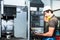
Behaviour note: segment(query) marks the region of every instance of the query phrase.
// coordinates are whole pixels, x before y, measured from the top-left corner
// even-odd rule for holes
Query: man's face
[[[44,11],[46,12],[44,12],[45,17],[48,17],[49,16],[49,12]]]
[[[45,10],[44,15],[44,21],[48,22],[50,20],[48,18],[51,14],[51,12],[46,12]]]

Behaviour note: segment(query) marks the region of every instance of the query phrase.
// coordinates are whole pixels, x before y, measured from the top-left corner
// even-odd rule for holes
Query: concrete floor
[[[26,38],[27,39],[21,38],[10,37],[10,39],[6,39],[6,37],[2,37],[1,39],[0,37],[0,40],[29,40]],[[42,40],[40,39],[29,39],[32,40]]]
[[[26,40],[28,39],[23,39],[11,38],[12,39],[1,38],[0,40]]]

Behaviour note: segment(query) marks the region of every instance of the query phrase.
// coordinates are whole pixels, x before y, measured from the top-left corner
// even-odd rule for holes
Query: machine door
[[[31,14],[30,17],[31,17],[30,24],[30,29],[31,27],[30,34],[31,38],[37,37],[34,35],[34,32],[40,33],[44,33],[44,16],[41,12],[37,11],[31,11],[30,14]]]
[[[14,36],[17,38],[26,38],[26,34],[28,33],[26,33],[28,25],[27,27],[27,13],[21,10],[20,11],[22,12],[17,12],[16,18],[14,20]],[[22,8],[17,8],[17,10],[21,9]]]

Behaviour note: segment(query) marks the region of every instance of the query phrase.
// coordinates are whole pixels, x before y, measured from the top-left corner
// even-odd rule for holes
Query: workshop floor
[[[10,39],[0,38],[0,40],[28,40],[26,39],[20,39],[14,38]]]

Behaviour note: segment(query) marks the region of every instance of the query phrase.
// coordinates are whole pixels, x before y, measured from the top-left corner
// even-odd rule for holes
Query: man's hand
[[[40,33],[34,32],[34,34],[38,36],[42,36],[42,34]]]

